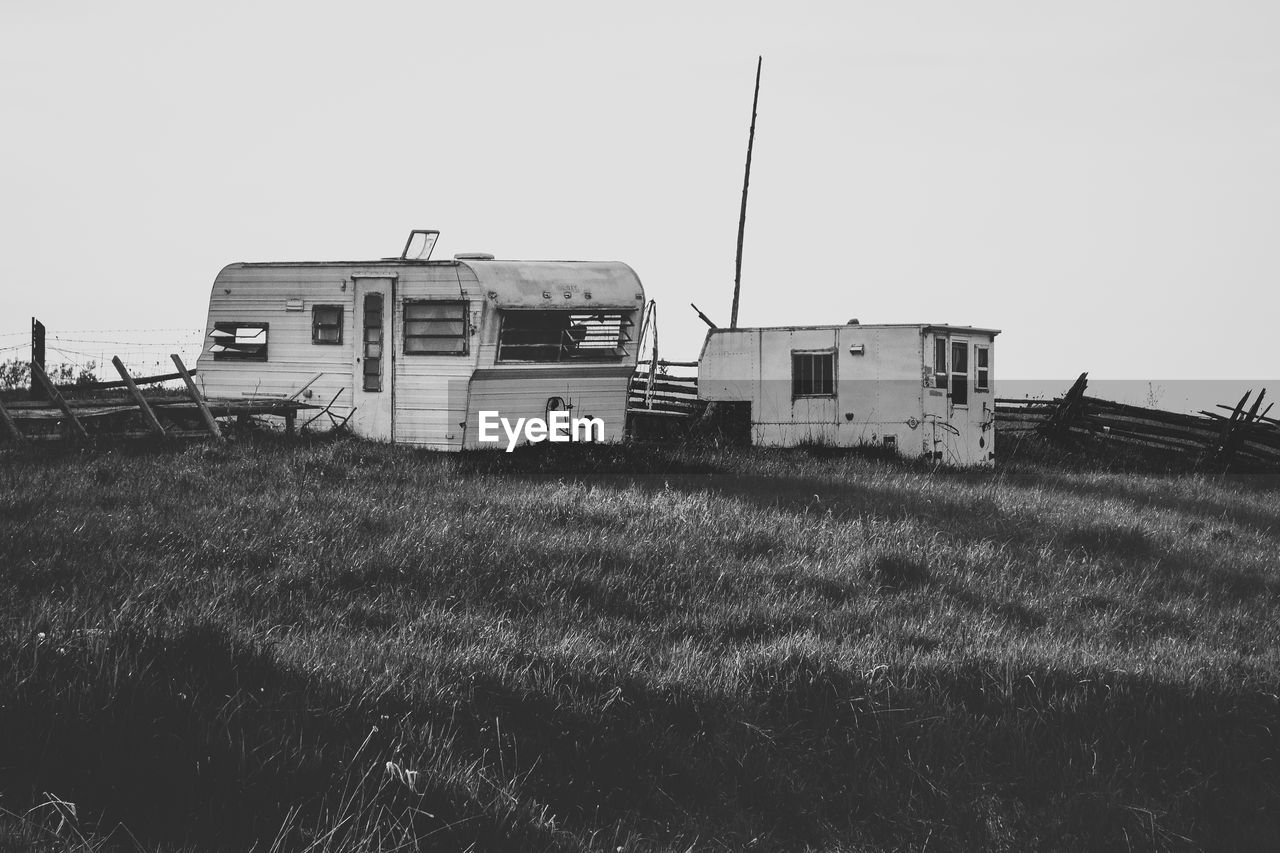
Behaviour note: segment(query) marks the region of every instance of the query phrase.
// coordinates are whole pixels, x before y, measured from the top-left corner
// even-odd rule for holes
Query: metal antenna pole
[[[738,229],[734,292],[732,304],[730,328],[737,328],[744,236],[749,182],[755,129],[762,62],[762,55],[758,60],[749,137],[746,160],[740,217]]]

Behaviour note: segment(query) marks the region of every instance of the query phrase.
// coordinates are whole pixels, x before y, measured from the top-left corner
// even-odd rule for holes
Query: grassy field
[[[261,438],[230,445],[0,456],[0,849],[447,850],[1110,850],[1278,849],[1280,841],[1280,488],[1275,478],[1140,474],[1012,460],[996,471],[959,472],[830,452],[548,447],[514,453],[440,455],[347,440],[308,445]]]

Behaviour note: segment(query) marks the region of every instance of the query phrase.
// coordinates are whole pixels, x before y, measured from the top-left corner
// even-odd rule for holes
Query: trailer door
[[[925,365],[932,378],[927,378],[923,396],[923,423],[922,428],[923,452],[926,459],[940,460],[944,458],[947,444],[950,410],[948,403],[948,365],[949,341],[945,334],[937,332],[925,337]]]
[[[355,331],[357,335],[354,350],[353,381],[353,400],[355,409],[351,421],[354,433],[368,438],[385,441],[393,441],[393,398],[394,358],[393,333],[394,277],[353,277],[355,302]]]

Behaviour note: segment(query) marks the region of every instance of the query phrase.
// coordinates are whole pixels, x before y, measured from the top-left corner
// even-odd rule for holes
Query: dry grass
[[[633,448],[546,448],[513,454],[437,455],[352,441],[301,446],[260,440],[234,446],[0,457],[0,707],[0,807],[19,816],[54,793],[79,807],[75,827],[95,849],[443,849],[952,849],[1260,849],[1280,840],[1280,599],[1280,486],[1262,477],[1163,476],[1011,463],[994,472],[955,472],[832,453]],[[46,843],[54,829],[39,811],[8,823],[13,848]],[[417,772],[412,788],[386,764]]]

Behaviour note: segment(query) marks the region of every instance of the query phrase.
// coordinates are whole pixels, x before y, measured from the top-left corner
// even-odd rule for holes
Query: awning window
[[[210,333],[213,343],[210,350],[216,360],[268,361],[268,323],[227,321],[215,323],[214,331]]]
[[[498,355],[499,361],[553,362],[576,361],[618,361],[628,356],[634,311],[504,311],[502,315]]]

